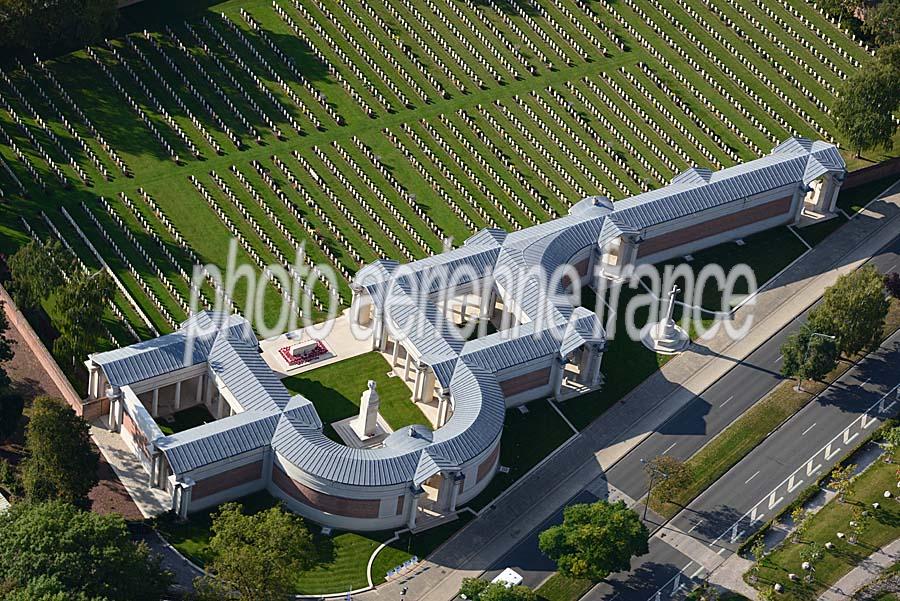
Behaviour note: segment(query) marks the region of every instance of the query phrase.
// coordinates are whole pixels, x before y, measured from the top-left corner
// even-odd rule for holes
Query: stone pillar
[[[407,527],[411,530],[415,528],[418,510],[419,498],[425,493],[419,486],[415,489],[411,489],[407,494],[411,501],[408,506],[406,518],[407,522]]]
[[[360,407],[357,419],[351,423],[351,427],[360,439],[369,438],[377,434],[377,420],[379,412],[380,401],[379,396],[376,390],[376,382],[373,380],[369,380],[367,390],[363,392],[360,401]]]
[[[180,410],[181,404],[181,394],[182,382],[180,381],[176,383],[174,403],[174,410],[176,411]]]
[[[589,385],[591,378],[591,369],[593,361],[593,350],[590,344],[585,344],[582,349],[580,362],[579,363],[579,376],[578,378],[579,382],[584,384]]]
[[[396,366],[399,355],[400,344],[399,340],[393,340],[392,356],[391,367],[392,369]]]
[[[594,387],[598,386],[601,382],[602,378],[601,368],[602,358],[604,350],[602,347],[597,347],[594,352],[594,359],[592,367],[592,377],[591,386]]]
[[[455,512],[460,488],[465,478],[462,473],[457,473],[452,478],[452,487],[450,492],[450,496],[448,508],[450,512]]]
[[[217,419],[222,419],[225,415],[225,407],[227,403],[221,393],[217,391]]]
[[[202,394],[204,389],[206,385],[206,379],[207,379],[205,374],[201,374],[197,380],[196,392],[195,397],[195,403],[199,405],[202,401]]]
[[[422,398],[421,400],[427,403],[433,400],[436,376],[434,370],[427,366],[426,367],[426,371],[425,380],[423,385]]]
[[[435,426],[439,428],[446,424],[448,417],[450,401],[449,397],[449,393],[443,393],[440,397],[438,407],[437,424]]]
[[[468,307],[468,293],[464,293],[462,298],[460,310],[460,314],[461,324],[466,324],[466,314]]]
[[[158,388],[154,388],[152,396],[151,416],[156,418],[158,414],[159,390]]]
[[[413,402],[419,402],[423,400],[423,394],[426,366],[417,362],[415,368],[416,372],[413,396]]]
[[[114,397],[110,397],[110,405],[108,422],[110,431],[119,433],[121,424],[119,420],[119,405],[123,402],[119,399]]]
[[[406,382],[409,380],[409,375],[411,364],[411,355],[409,349],[405,349],[406,351],[406,355],[404,371],[403,376],[403,381]]]
[[[558,400],[560,399],[565,367],[567,363],[567,359],[564,357],[557,357],[554,366],[554,371],[552,373],[554,397]]]
[[[157,487],[158,480],[161,461],[161,455],[159,451],[155,449],[152,443],[150,444],[151,452],[151,461],[149,479],[149,487],[152,489]]]
[[[100,367],[91,361],[90,362],[89,372],[88,395],[88,399],[97,399],[100,395]]]
[[[191,478],[185,478],[183,482],[178,483],[177,486],[179,491],[178,495],[176,511],[180,520],[186,520],[188,515],[189,508],[191,503],[192,489],[195,483]]]

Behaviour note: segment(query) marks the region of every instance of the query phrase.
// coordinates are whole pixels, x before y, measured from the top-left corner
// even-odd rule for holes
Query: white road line
[[[775,360],[774,362],[776,363],[780,362],[783,358],[783,355],[779,355]]]
[[[728,403],[735,397],[732,395],[722,403],[720,404],[720,408],[725,406]]]
[[[700,521],[699,521],[691,527],[688,531],[688,533],[689,533],[693,531],[700,526],[703,522],[702,518]]]
[[[717,555],[721,555],[726,549],[723,547],[718,551]]]
[[[759,474],[761,470],[755,473],[749,478],[745,481],[745,484],[747,484],[752,480]]]
[[[666,455],[675,445],[676,447],[677,442],[676,442],[674,443],[673,443],[667,448],[662,452],[662,455]]]
[[[701,566],[700,568],[693,573],[690,577],[692,579],[696,577],[702,572],[703,572],[705,568]]]
[[[690,566],[694,564],[694,561],[692,560],[681,569],[681,572],[684,573]]]
[[[891,266],[887,268],[886,272],[890,272],[894,270],[894,269],[897,265],[896,263]]]
[[[859,383],[859,387],[862,387],[869,382],[871,378],[867,378],[865,381],[860,384]]]
[[[802,432],[801,436],[803,436],[807,433],[817,425],[817,421],[816,423],[814,423],[805,430]]]

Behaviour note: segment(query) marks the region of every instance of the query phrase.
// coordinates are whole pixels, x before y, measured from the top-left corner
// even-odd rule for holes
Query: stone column
[[[396,366],[399,355],[400,344],[399,340],[393,340],[392,356],[391,367],[392,369]]]
[[[588,385],[591,380],[591,369],[593,361],[593,350],[591,345],[585,344],[582,349],[581,358],[579,364],[579,382]]]
[[[91,361],[89,369],[88,398],[95,399],[100,396],[100,367]]]
[[[158,403],[159,389],[155,388],[152,395],[151,416],[156,418],[158,414]]]
[[[464,293],[462,298],[460,310],[460,314],[461,324],[465,324],[466,320],[466,314],[468,306],[468,293]]]
[[[449,507],[448,506],[450,512],[455,512],[460,488],[465,478],[462,473],[456,473],[452,478],[452,486],[450,494]]]
[[[433,400],[436,376],[434,370],[427,366],[426,367],[426,372],[425,381],[423,385],[422,400],[427,403]]]
[[[560,399],[565,367],[567,363],[567,359],[564,357],[557,357],[554,366],[555,372],[552,372],[554,396],[558,401]]]
[[[440,397],[438,407],[437,423],[436,427],[441,427],[446,424],[448,417],[450,400],[449,397],[449,393],[443,393]]]
[[[174,410],[176,411],[180,410],[181,404],[181,394],[182,382],[180,381],[176,383],[174,403]]]
[[[160,452],[156,450],[154,444],[150,443],[151,460],[149,478],[149,487],[152,489],[157,487],[160,465]]]
[[[405,349],[406,351],[406,355],[404,371],[403,376],[403,381],[406,382],[409,380],[409,375],[411,364],[411,355],[409,349]]]
[[[423,400],[423,394],[426,366],[417,362],[415,366],[416,373],[413,394],[413,402],[419,402]]]
[[[202,392],[205,387],[206,383],[206,374],[202,374],[197,378],[197,382],[195,398],[195,403],[199,405],[202,401]]]
[[[217,392],[217,419],[222,419],[225,415],[225,407],[227,404],[223,396],[220,392]]]
[[[189,508],[191,503],[192,489],[195,483],[191,478],[185,478],[182,482],[178,483],[180,490],[178,497],[177,513],[180,520],[186,520],[188,515]]]
[[[416,523],[419,499],[425,492],[419,487],[411,490],[406,494],[412,499],[409,504],[406,518],[407,520],[407,526],[410,530],[414,529]]]
[[[110,405],[108,422],[109,424],[109,430],[113,432],[119,432],[121,424],[119,420],[119,405],[123,402],[119,399],[114,397],[110,397]]]

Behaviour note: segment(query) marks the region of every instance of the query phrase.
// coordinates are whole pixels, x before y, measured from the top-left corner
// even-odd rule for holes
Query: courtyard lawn
[[[215,420],[204,405],[198,405],[173,414],[173,421],[166,421],[162,419],[157,419],[157,424],[164,435],[169,435],[196,427]]]
[[[879,460],[874,463],[853,482],[845,504],[834,499],[809,519],[807,531],[799,543],[791,543],[789,538],[763,560],[756,588],[770,587],[777,582],[785,587],[784,598],[810,600],[815,599],[827,588],[877,549],[900,536],[900,503],[883,497],[884,490],[897,491],[897,464],[889,464]],[[788,573],[804,574],[801,566],[803,553],[813,542],[822,546],[824,554],[822,559],[816,563],[813,583],[788,580]],[[835,537],[838,531],[849,533],[854,511],[860,509],[868,510],[872,518],[855,545]],[[830,551],[823,548],[826,542],[834,543],[834,548]],[[882,506],[877,510],[872,510],[872,503],[878,501]]]
[[[297,594],[316,594],[339,593],[367,586],[366,568],[370,556],[381,543],[393,535],[389,532],[359,534],[347,532],[338,532],[329,537],[320,535],[320,527],[310,521],[306,525],[314,535],[318,553],[318,564],[312,569],[297,575],[295,590]],[[213,559],[209,546],[212,510],[191,515],[187,522],[181,523],[170,517],[161,518],[157,523],[157,529],[177,550],[202,567]],[[263,490],[240,500],[246,513],[256,513],[277,505],[278,501]]]
[[[411,390],[397,377],[391,377],[387,375],[390,370],[388,362],[377,351],[351,358],[300,374],[283,379],[283,384],[293,393],[302,395],[312,402],[325,426],[325,433],[334,440],[341,441],[330,424],[358,414],[361,393],[366,390],[368,380],[376,380],[380,401],[380,412],[392,429],[396,430],[406,425],[417,424],[429,425],[429,421],[417,406],[411,400]]]
[[[494,501],[499,494],[505,490],[574,434],[572,430],[546,401],[534,401],[527,406],[529,412],[523,414],[517,409],[511,409],[506,412],[500,449],[500,465],[510,468],[508,473],[497,472],[493,479],[481,493],[467,505],[477,511],[487,506]]]

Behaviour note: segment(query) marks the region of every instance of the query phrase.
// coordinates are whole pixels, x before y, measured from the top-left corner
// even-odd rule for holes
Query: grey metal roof
[[[270,445],[277,424],[280,418],[278,413],[243,412],[159,439],[155,442],[167,459],[173,472],[179,474],[256,449]]]
[[[234,339],[256,342],[256,338],[248,322],[239,316],[210,312],[200,312],[182,323],[180,329],[172,333],[125,347],[91,355],[90,359],[102,368],[109,383],[113,386],[120,387],[205,362],[215,339],[221,332]]]
[[[215,373],[245,411],[264,411],[283,410],[291,399],[291,395],[259,354],[256,344],[251,345],[240,339],[233,339],[221,334],[216,339],[210,352],[208,361],[210,370]]]

